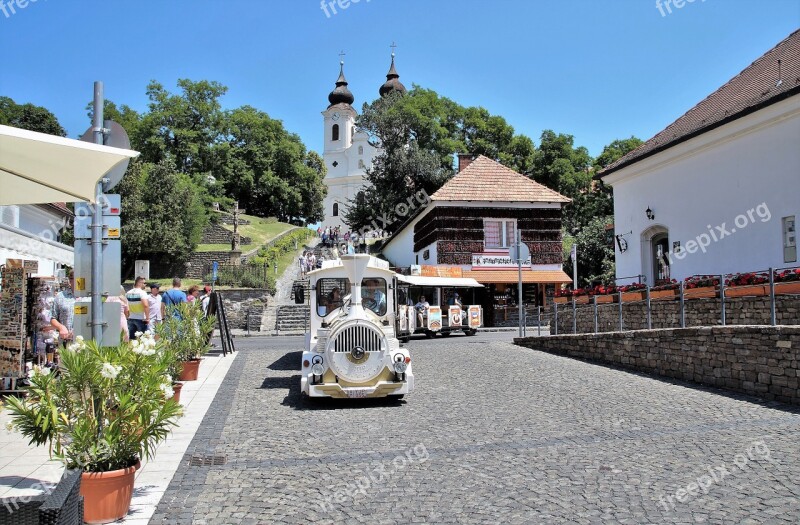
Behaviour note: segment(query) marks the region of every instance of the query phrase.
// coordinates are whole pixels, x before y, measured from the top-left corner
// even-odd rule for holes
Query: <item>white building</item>
[[[795,219],[800,212],[800,30],[795,32],[658,134],[599,173],[603,181],[613,187],[615,207],[616,271],[620,283],[631,282],[624,277],[643,275],[651,286],[669,278],[682,279],[694,275],[746,272],[797,266]]]
[[[328,95],[329,105],[323,113],[324,143],[323,157],[327,170],[324,181],[329,191],[324,201],[324,217],[321,226],[341,226],[343,232],[348,229],[343,220],[349,201],[355,198],[364,185],[365,175],[378,151],[369,141],[368,134],[355,128],[357,113],[353,107],[354,97],[350,91],[343,72],[343,62],[341,62],[339,76],[334,90]],[[394,65],[394,54],[392,54],[392,63],[385,82],[379,90],[381,96],[394,91],[405,92],[405,88],[400,81]]]
[[[58,269],[64,266],[74,266],[74,248],[60,243],[60,232],[72,219],[73,215],[62,202],[53,204],[0,206],[0,264],[5,264],[6,259],[17,259],[34,260],[38,262],[38,271],[33,276],[55,276]]]

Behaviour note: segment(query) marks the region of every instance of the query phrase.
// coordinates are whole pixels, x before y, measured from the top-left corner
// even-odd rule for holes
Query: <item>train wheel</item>
[[[404,394],[400,394],[398,395],[389,395],[388,397],[393,400],[400,400],[404,398]]]
[[[452,333],[453,332],[447,331],[442,331],[441,333],[443,337],[449,337]]]
[[[429,330],[426,330],[425,333],[426,338],[430,339],[434,337],[435,335],[435,333]]]

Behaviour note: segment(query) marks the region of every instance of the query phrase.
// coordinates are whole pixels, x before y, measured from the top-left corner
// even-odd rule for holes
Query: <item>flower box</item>
[[[567,297],[554,297],[553,299],[553,303],[556,304],[565,304],[567,303],[569,298]]]
[[[783,282],[775,284],[775,294],[800,294],[800,281],[791,281],[789,282]],[[769,291],[767,285],[767,293]]]
[[[638,291],[626,292],[622,292],[622,299],[623,303],[626,302],[632,302],[644,300],[647,292],[636,290]]]
[[[730,287],[725,289],[725,297],[732,297],[757,296],[769,296],[769,284],[757,284],[759,285],[737,286]],[[775,294],[800,294],[800,281],[785,282],[775,283]]]
[[[709,298],[714,298],[718,296],[717,287],[713,286],[708,286],[706,287],[688,288],[684,290],[684,299]]]
[[[651,290],[650,294],[651,300],[669,300],[678,299],[679,291],[675,289],[670,289],[668,290]]]

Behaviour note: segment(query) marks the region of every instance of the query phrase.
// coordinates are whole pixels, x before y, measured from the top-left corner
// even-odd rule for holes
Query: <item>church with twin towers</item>
[[[324,203],[324,218],[322,222],[322,228],[341,226],[341,231],[346,232],[348,227],[343,220],[350,200],[355,198],[364,185],[366,173],[378,151],[369,141],[368,133],[357,129],[355,124],[357,113],[353,106],[354,98],[344,74],[344,61],[340,60],[340,73],[333,90],[328,96],[329,106],[323,111],[324,143],[323,159],[328,170],[324,181],[328,190]],[[379,88],[380,97],[395,92],[405,93],[406,89],[400,81],[394,62],[395,55],[392,51],[390,68],[386,76],[386,80]]]

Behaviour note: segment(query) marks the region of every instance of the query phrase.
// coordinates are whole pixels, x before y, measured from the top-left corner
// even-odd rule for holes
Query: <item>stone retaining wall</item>
[[[651,330],[605,333],[516,338],[515,343],[522,346],[559,355],[613,365],[634,370],[726,389],[756,396],[765,399],[800,405],[800,326],[725,326]]]
[[[769,297],[735,297],[726,299],[726,325],[770,325],[770,304]],[[721,325],[721,304],[719,298],[693,299],[684,301],[686,326],[712,326]],[[675,328],[680,326],[679,300],[651,300],[651,328]],[[800,295],[781,295],[776,297],[776,315],[777,325],[800,325]],[[647,329],[646,302],[630,302],[623,304],[623,330],[638,330]],[[598,304],[598,332],[619,331],[619,303]],[[576,306],[577,333],[590,333],[594,331],[594,318],[593,307],[591,303]],[[558,305],[558,334],[571,334],[573,330],[573,314],[571,302]],[[553,310],[551,306],[546,312],[552,321]]]
[[[247,330],[249,320],[249,330],[255,332],[260,331],[263,313],[268,304],[269,297],[267,290],[261,289],[232,289],[228,290],[219,290],[225,309],[226,317],[228,321],[229,328]]]
[[[183,275],[185,278],[202,279],[204,276],[203,272],[206,267],[216,261],[222,264],[229,264],[231,260],[231,251],[212,251],[210,252],[198,252],[192,253],[189,261],[186,265]]]
[[[201,242],[203,244],[230,244],[232,241],[233,232],[218,224],[211,223],[204,230]],[[240,245],[248,245],[252,244],[252,240],[250,237],[240,236]]]

